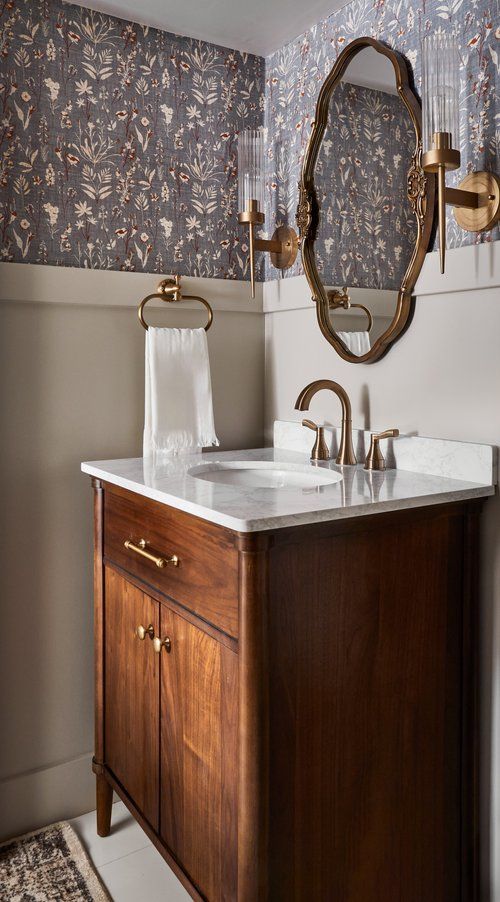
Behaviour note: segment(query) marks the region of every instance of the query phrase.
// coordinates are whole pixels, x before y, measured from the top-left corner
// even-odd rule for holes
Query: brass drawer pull
[[[154,651],[160,655],[162,648],[166,649],[167,653],[171,652],[172,645],[171,641],[169,637],[165,637],[163,640],[158,637],[154,637],[153,642]]]
[[[141,624],[136,627],[135,633],[138,639],[139,638],[142,642],[145,638],[147,634],[152,641],[154,638],[154,627],[151,623],[147,628]]]
[[[161,569],[170,564],[174,566],[179,566],[179,559],[177,555],[173,555],[169,557],[158,556],[147,551],[146,548],[147,544],[145,539],[140,539],[138,543],[136,544],[129,540],[124,541],[124,546],[127,550],[132,551],[152,562],[159,568]]]

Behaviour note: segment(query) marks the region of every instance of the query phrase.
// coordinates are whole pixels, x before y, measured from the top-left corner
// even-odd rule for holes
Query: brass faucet
[[[301,392],[298,397],[295,405],[295,409],[302,411],[309,409],[310,402],[317,392],[324,389],[330,389],[339,399],[342,406],[342,425],[341,440],[338,455],[335,462],[340,465],[354,465],[357,463],[352,443],[352,425],[351,406],[349,398],[344,388],[337,383],[331,380],[316,380],[305,387]]]

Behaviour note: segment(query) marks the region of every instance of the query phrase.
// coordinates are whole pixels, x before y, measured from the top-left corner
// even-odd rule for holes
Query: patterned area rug
[[[81,843],[70,825],[62,822],[8,841],[0,845],[0,900],[8,902],[62,902],[109,902],[110,898],[97,876]]]

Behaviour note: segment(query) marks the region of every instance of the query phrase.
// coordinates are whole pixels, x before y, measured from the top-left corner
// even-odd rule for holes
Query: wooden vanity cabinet
[[[194,899],[230,902],[474,902],[477,898],[477,800],[475,648],[476,638],[476,560],[479,502],[463,502],[258,533],[238,534],[94,479],[95,501],[96,772],[99,833],[109,833],[113,789],[123,799]],[[179,566],[157,567],[154,562],[126,549],[123,542],[142,539],[153,556],[179,555]]]

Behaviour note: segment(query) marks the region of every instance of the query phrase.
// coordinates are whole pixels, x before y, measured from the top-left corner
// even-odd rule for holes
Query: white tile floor
[[[122,802],[118,802],[113,805],[112,818],[112,829],[109,837],[101,838],[97,836],[95,824],[95,812],[91,812],[70,821],[85,847],[94,865],[114,902],[188,902],[190,897],[142,830],[132,817]]]

